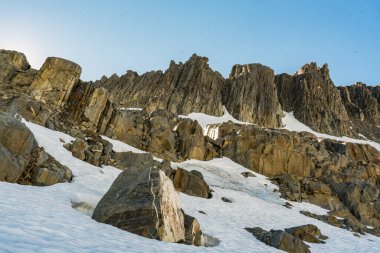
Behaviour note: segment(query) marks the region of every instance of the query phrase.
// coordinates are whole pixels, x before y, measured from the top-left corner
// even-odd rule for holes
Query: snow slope
[[[380,151],[380,144],[376,142],[369,140],[361,140],[348,137],[344,136],[342,137],[338,137],[330,135],[317,132],[311,129],[311,128],[300,122],[295,118],[293,112],[288,113],[284,111],[285,115],[282,120],[283,120],[284,128],[290,131],[302,132],[303,131],[312,133],[318,137],[322,139],[332,139],[344,142],[348,142],[364,144],[368,144]],[[365,137],[362,134],[361,137]]]
[[[94,207],[121,171],[108,166],[102,168],[96,167],[75,158],[65,149],[59,139],[69,142],[74,139],[65,134],[47,129],[29,122],[25,122],[34,134],[39,144],[50,154],[63,164],[71,168],[75,177],[74,182],[45,187],[25,186],[0,182],[0,252],[160,252],[164,251],[181,252],[282,252],[257,240],[243,228],[259,226],[265,229],[283,229],[287,227],[311,223],[317,225],[328,238],[325,244],[309,244],[312,252],[380,252],[380,238],[370,235],[355,237],[351,232],[337,228],[300,214],[299,210],[306,210],[320,214],[326,213],[326,210],[307,203],[292,203],[294,206],[291,210],[282,206],[285,201],[272,191],[277,187],[263,176],[255,173],[256,177],[244,178],[240,173],[248,170],[225,157],[208,161],[191,160],[181,163],[173,163],[173,167],[181,167],[187,170],[199,170],[214,191],[211,200],[180,194],[181,204],[185,212],[197,218],[204,233],[219,240],[219,245],[207,248],[168,243],[147,239],[92,220],[85,212],[80,212],[72,208],[72,203],[82,202]],[[114,149],[128,151],[132,148],[119,142]],[[220,197],[226,197],[234,203],[223,202]]]
[[[179,115],[180,118],[188,118],[193,120],[197,120],[197,121],[203,129],[204,135],[207,135],[208,127],[208,125],[219,124],[231,121],[235,123],[242,124],[251,124],[253,123],[243,122],[236,119],[231,115],[230,115],[228,111],[224,107],[224,114],[221,116],[213,116],[202,113],[191,113],[187,115]]]

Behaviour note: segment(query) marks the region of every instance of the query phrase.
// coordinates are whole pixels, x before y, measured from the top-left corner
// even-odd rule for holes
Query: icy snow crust
[[[317,225],[328,238],[325,244],[309,244],[312,252],[380,252],[380,238],[370,235],[355,237],[351,232],[337,228],[300,214],[299,210],[306,210],[319,214],[325,214],[326,210],[311,204],[291,202],[295,206],[291,209],[281,206],[286,202],[273,192],[277,187],[260,174],[254,173],[256,177],[244,178],[240,173],[249,170],[224,157],[208,161],[191,160],[181,163],[173,163],[173,167],[181,167],[187,170],[197,170],[203,173],[205,179],[214,191],[211,200],[180,194],[181,205],[185,212],[197,218],[201,225],[203,232],[209,236],[217,238],[220,242],[217,246],[208,248],[161,242],[138,236],[105,224],[94,221],[87,215],[72,208],[72,203],[83,202],[94,208],[121,171],[108,166],[102,168],[96,167],[75,158],[64,148],[60,138],[67,143],[74,139],[70,136],[25,121],[34,134],[39,144],[50,154],[63,164],[71,168],[75,177],[72,183],[57,184],[49,187],[36,187],[0,182],[0,252],[163,252],[167,251],[174,252],[282,252],[257,240],[243,228],[257,226],[267,229],[282,229],[293,226],[311,223]],[[114,148],[119,151],[137,151],[125,144],[118,142]],[[222,202],[221,197],[229,198],[233,203]]]

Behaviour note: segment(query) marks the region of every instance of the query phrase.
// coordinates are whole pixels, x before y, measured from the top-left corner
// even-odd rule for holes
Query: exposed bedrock
[[[310,63],[305,65],[293,75],[284,74],[276,75],[276,82],[278,97],[282,106],[283,110],[288,112],[293,111],[296,118],[313,129],[320,132],[336,135],[353,135],[350,126],[349,117],[341,99],[339,91],[334,85],[330,77],[327,63],[320,68],[314,63]]]
[[[224,94],[223,98],[226,108],[231,115],[240,120],[253,123],[267,127],[282,127],[282,109],[277,97],[276,86],[274,82],[274,72],[271,68],[258,64],[248,64],[246,65],[237,65],[233,66],[229,79],[226,80],[226,88],[223,92]]]

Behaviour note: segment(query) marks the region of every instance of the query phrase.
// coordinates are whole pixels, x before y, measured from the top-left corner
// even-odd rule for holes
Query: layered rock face
[[[309,137],[287,131],[281,130],[271,131],[251,125],[242,125],[231,123],[226,123],[209,127],[209,132],[216,128],[218,132],[218,136],[214,143],[219,143],[222,155],[230,158],[240,164],[259,173],[270,176],[286,173],[301,176],[308,176],[315,167],[314,163],[307,154],[306,150],[315,149],[316,144],[308,141]]]
[[[296,118],[317,131],[335,135],[352,135],[350,128],[349,118],[340,96],[338,89],[334,85],[329,75],[329,70],[327,64],[323,65],[320,69],[315,63],[311,63],[305,65],[297,72],[291,76],[284,74],[276,75],[276,84],[279,99],[283,109],[288,112],[293,111]]]
[[[224,80],[220,74],[212,70],[208,65],[208,59],[194,55],[184,64],[171,62],[168,70],[164,74],[160,71],[147,73],[140,76],[136,72],[129,71],[124,75],[119,78],[115,75],[108,79],[104,78],[94,84],[102,86],[111,92],[111,100],[125,107],[133,107],[144,108],[149,112],[159,109],[166,109],[171,112],[178,114],[187,114],[193,112],[202,112],[208,114],[221,116],[223,114],[223,110],[221,94],[221,90]]]
[[[81,67],[73,62],[64,59],[53,57],[48,57],[30,86],[32,96],[38,100],[42,100],[48,103],[56,106],[60,106],[67,101],[73,87],[79,79],[81,72]]]
[[[214,71],[209,67],[207,58],[193,55],[186,63],[177,63],[171,62],[168,70],[163,73],[159,71],[146,73],[140,76],[136,73],[131,71],[120,77],[114,75],[109,78],[104,77],[94,85],[103,87],[110,91],[110,100],[124,107],[133,107],[143,108],[149,112],[159,109],[165,109],[177,115],[195,112],[200,112],[211,115],[220,116],[224,114],[223,104],[231,114],[238,119],[268,127],[281,127],[281,107],[277,99],[276,87],[274,83],[274,75],[273,70],[260,64],[238,65],[234,66],[229,79],[224,79],[219,73]]]
[[[274,82],[274,72],[271,68],[258,64],[250,64],[246,65],[235,65],[232,69],[229,79],[226,82],[227,91],[224,95],[224,103],[229,113],[236,118],[248,122],[255,123],[262,126],[271,127],[281,127],[282,109],[277,97],[276,86]]]
[[[379,141],[380,139],[380,130],[377,125],[380,125],[380,114],[379,91],[379,87],[369,87],[362,83],[359,82],[355,84],[350,86],[338,87],[343,102],[347,112],[350,119],[354,124],[355,131],[361,134],[372,140]]]

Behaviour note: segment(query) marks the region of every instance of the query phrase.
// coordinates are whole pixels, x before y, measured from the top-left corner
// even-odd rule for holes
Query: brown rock
[[[88,145],[86,141],[82,139],[78,138],[79,139],[76,139],[72,145],[71,149],[73,156],[81,160],[85,160],[86,157],[85,152],[86,151],[88,150]]]
[[[178,114],[187,114],[193,112],[201,112],[219,116],[223,114],[223,110],[221,93],[224,79],[218,72],[215,72],[209,67],[207,58],[194,55],[184,64],[180,63],[171,62],[168,70],[164,73],[160,71],[146,73],[140,76],[135,72],[129,71],[124,75],[120,77],[114,75],[109,78],[103,78],[94,84],[104,87],[110,91],[112,101],[126,107],[133,107],[144,108],[149,112],[159,109],[166,109],[171,112]]]
[[[74,63],[64,59],[52,57],[48,57],[30,87],[32,96],[38,100],[42,100],[49,104],[59,107],[66,102],[70,94],[74,84],[78,82],[81,72],[81,67]]]
[[[106,89],[102,88],[96,88],[92,94],[92,95],[85,109],[84,110],[84,116],[96,127],[98,126],[99,122],[99,121],[106,106],[108,101],[108,92]]]
[[[254,123],[266,127],[281,127],[282,109],[277,97],[276,86],[274,82],[274,72],[271,68],[258,64],[248,64],[246,65],[237,65],[233,66],[230,76],[226,83],[227,91],[224,96],[225,106],[229,113],[236,118],[242,121]]]
[[[274,247],[287,252],[296,253],[309,253],[310,251],[308,247],[301,239],[281,230],[270,230],[269,232],[258,227],[253,228],[246,228],[247,231],[251,233],[259,240],[270,246]]]
[[[36,142],[34,137],[32,133],[25,125],[15,118],[9,115],[4,113],[0,113],[0,181],[12,182],[16,182],[22,174],[26,168],[29,162],[31,157],[31,153],[34,147],[36,147]]]
[[[296,118],[300,121],[306,124],[316,131],[336,135],[352,135],[350,128],[349,117],[341,99],[339,91],[334,85],[329,75],[329,70],[327,64],[323,65],[320,69],[315,63],[310,63],[305,65],[297,72],[291,76],[284,74],[276,75],[276,81],[278,96],[283,109],[288,112],[293,111]]]
[[[203,178],[203,174],[199,172],[194,170],[189,172],[181,168],[177,168],[173,182],[174,186],[176,190],[192,196],[195,196],[205,198],[210,198],[211,196],[210,188]]]
[[[205,160],[206,149],[206,145],[202,127],[199,125],[197,121],[193,121],[189,119],[182,119],[175,128],[175,132],[177,133],[177,153],[181,156],[182,160],[191,159]]]
[[[5,82],[9,80],[14,77],[17,73],[21,71],[25,71],[30,68],[30,66],[24,54],[14,51],[0,49],[0,81],[4,81]]]
[[[312,224],[306,224],[308,225],[303,225],[295,227],[285,229],[285,231],[293,235],[294,236],[299,238],[304,241],[311,243],[320,243],[324,242],[320,239],[326,239],[326,236],[323,236],[320,231],[318,227]]]

